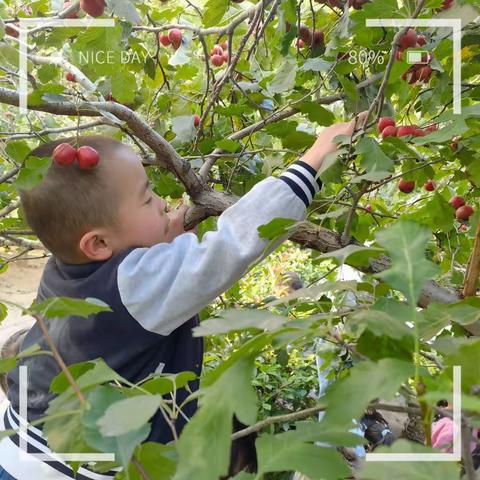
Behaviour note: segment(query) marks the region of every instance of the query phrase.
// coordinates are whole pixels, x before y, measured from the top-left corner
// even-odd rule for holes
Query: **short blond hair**
[[[119,193],[108,181],[108,168],[115,168],[111,161],[115,159],[115,151],[119,148],[129,148],[126,144],[110,137],[99,135],[79,137],[73,137],[65,138],[43,144],[31,151],[29,156],[40,157],[51,157],[55,147],[62,143],[68,143],[76,148],[85,145],[95,148],[100,156],[100,163],[92,169],[81,169],[76,162],[68,166],[57,165],[53,161],[46,175],[39,184],[29,190],[20,190],[20,198],[26,221],[39,239],[50,252],[65,262],[74,262],[80,253],[79,242],[82,236],[92,228],[101,227],[118,227],[118,201]]]

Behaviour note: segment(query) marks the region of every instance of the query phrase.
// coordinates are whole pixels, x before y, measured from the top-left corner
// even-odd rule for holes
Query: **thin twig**
[[[306,418],[326,409],[326,405],[317,405],[317,406],[309,408],[296,412],[289,414],[269,417],[253,425],[232,434],[231,439],[232,441],[249,435],[260,430],[265,427],[274,423],[286,422],[290,422],[296,420]]]
[[[36,313],[29,311],[27,312],[34,317],[38,325],[41,330],[46,341],[52,352],[54,357],[64,374],[68,382],[76,394],[81,404],[85,405],[87,403],[84,396],[70,372],[56,347],[49,333],[43,317]]]
[[[135,467],[139,473],[143,480],[151,480],[150,476],[148,474],[143,467],[137,458],[133,455],[131,462]]]

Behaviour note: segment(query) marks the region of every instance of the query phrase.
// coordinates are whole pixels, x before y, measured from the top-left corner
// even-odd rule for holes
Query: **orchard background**
[[[480,169],[479,115],[480,44],[479,2],[474,0],[297,0],[232,1],[228,0],[139,2],[125,0],[39,1],[27,2],[2,1],[0,35],[0,236],[3,273],[19,257],[42,247],[28,229],[18,205],[18,188],[30,188],[42,179],[52,159],[25,158],[39,143],[73,134],[104,133],[131,144],[141,156],[158,194],[176,202],[188,195],[192,206],[186,216],[186,228],[199,224],[199,235],[216,228],[216,217],[264,177],[280,173],[312,144],[322,128],[369,109],[369,119],[352,137],[341,137],[338,152],[328,157],[319,175],[325,184],[300,225],[280,218],[259,229],[262,236],[271,238],[291,232],[290,240],[200,314],[203,322],[195,334],[206,337],[207,349],[198,411],[176,441],[168,445],[141,442],[148,436],[149,420],[159,407],[172,419],[181,414],[174,392],[188,383],[192,374],[153,376],[138,385],[128,384],[99,359],[70,367],[72,379],[61,374],[51,386],[59,395],[42,423],[52,449],[63,452],[115,452],[118,464],[97,463],[99,472],[124,466],[116,479],[214,479],[227,474],[233,415],[250,428],[234,434],[236,439],[255,431],[258,472],[238,472],[236,479],[285,478],[295,470],[312,479],[360,478],[451,479],[460,477],[460,464],[453,462],[354,463],[346,448],[362,444],[364,439],[350,432],[353,422],[380,399],[387,404],[397,393],[405,398],[405,409],[424,445],[403,439],[377,451],[430,452],[430,427],[438,400],[452,398],[452,365],[462,366],[462,437],[467,439],[479,422],[480,301],[476,296],[480,261],[479,205]],[[115,20],[114,28],[36,26],[28,34],[28,114],[19,114],[19,17],[83,18],[86,14]],[[462,18],[461,114],[453,113],[453,57],[451,28],[366,28],[367,18]],[[90,301],[64,300],[22,307],[39,322],[74,312],[86,316],[104,307]],[[320,357],[332,383],[319,399],[315,360]],[[295,270],[305,283],[302,289],[287,293],[280,276]],[[465,476],[476,479],[468,448],[463,453]],[[2,372],[14,368],[17,358],[0,362]],[[341,275],[347,265],[359,272],[352,280]],[[5,318],[11,305],[2,294],[0,312]],[[420,63],[409,63],[409,51],[420,50]],[[75,395],[74,385],[86,395],[86,404]],[[22,355],[44,354],[34,349]],[[326,411],[321,423],[316,414]]]

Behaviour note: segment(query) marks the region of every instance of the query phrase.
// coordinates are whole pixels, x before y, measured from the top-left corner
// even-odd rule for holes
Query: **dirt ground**
[[[29,307],[35,297],[44,266],[48,258],[37,258],[43,255],[43,251],[32,251],[20,259],[12,261],[8,265],[8,270],[0,275],[0,302],[7,301],[15,303],[25,307]],[[26,316],[22,316],[21,309],[7,304],[8,312],[7,316],[0,326],[0,348],[11,335],[17,331],[25,328],[29,328],[34,322],[33,318]],[[2,258],[8,258],[14,254],[14,252],[7,254],[4,252],[0,252]],[[3,400],[3,394],[0,390],[0,401]]]

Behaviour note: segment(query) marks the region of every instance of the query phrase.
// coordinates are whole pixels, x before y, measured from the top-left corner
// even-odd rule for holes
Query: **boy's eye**
[[[153,197],[151,197],[144,203],[148,204],[152,202]]]

